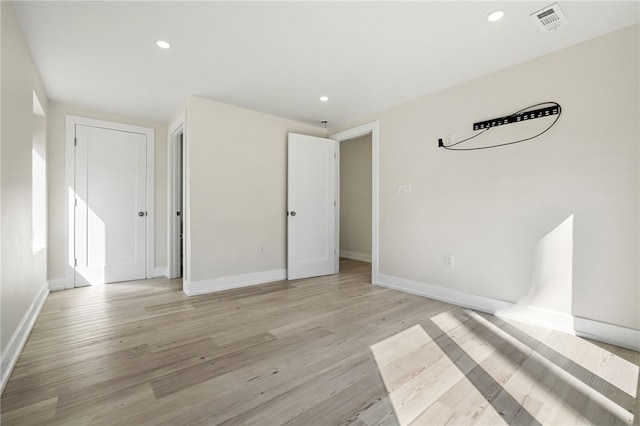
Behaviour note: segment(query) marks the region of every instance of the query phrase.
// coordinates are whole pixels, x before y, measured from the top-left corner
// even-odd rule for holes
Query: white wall
[[[49,186],[49,242],[51,249],[48,262],[49,280],[63,280],[65,273],[65,261],[66,257],[65,242],[65,167],[65,115],[70,115],[151,128],[155,129],[155,191],[154,195],[155,205],[155,267],[161,269],[167,267],[167,124],[163,123],[102,112],[87,109],[80,107],[51,102],[49,106],[48,123],[48,144],[49,166],[48,172]]]
[[[380,273],[385,276],[485,297],[532,306],[638,330],[640,326],[639,243],[640,228],[639,145],[639,29],[636,25],[434,94],[342,127],[346,129],[377,118],[380,124]],[[454,141],[473,134],[472,122],[506,115],[531,104],[550,100],[560,102],[564,111],[556,126],[539,139],[509,147],[473,152],[451,152],[437,148],[437,139],[451,134]],[[504,141],[530,135],[537,122],[507,125],[487,133],[488,141]],[[398,184],[412,184],[413,196],[400,196],[395,193]],[[553,259],[570,256],[572,251],[573,265],[553,265]],[[444,253],[455,255],[454,269],[444,267]]]
[[[186,240],[190,257],[186,273],[190,282],[209,281],[220,278],[284,270],[286,266],[286,163],[287,132],[292,132],[325,137],[325,129],[196,97],[188,99],[186,110],[187,178],[190,185],[186,216],[187,220]],[[259,246],[264,246],[264,254],[259,254]]]
[[[371,224],[372,188],[371,174],[372,166],[371,160],[372,154],[372,147],[371,134],[341,142],[340,147],[340,256],[365,261],[371,261],[372,228]]]
[[[2,21],[3,15],[2,11],[3,9],[0,3],[0,190],[1,192],[2,184],[2,169],[3,171],[2,162],[2,112],[2,89],[3,83],[2,77],[3,73],[2,71],[3,67],[2,43],[3,38],[2,33]],[[3,304],[2,289],[3,285],[2,284],[3,278],[2,274],[3,254],[3,239],[0,233],[0,309],[2,308]],[[2,316],[0,312],[0,357],[4,350],[4,344],[2,344]],[[2,207],[2,196],[0,192],[0,232],[2,231],[2,226],[1,219],[3,210]]]
[[[3,385],[11,360],[20,341],[26,338],[30,323],[35,317],[39,302],[45,298],[48,291],[47,278],[47,248],[34,252],[32,246],[32,154],[35,119],[33,113],[33,94],[35,90],[43,109],[47,113],[47,98],[19,28],[11,4],[4,1],[0,3],[1,13],[1,122],[1,237],[2,242],[0,305],[0,346],[2,354],[2,370]]]

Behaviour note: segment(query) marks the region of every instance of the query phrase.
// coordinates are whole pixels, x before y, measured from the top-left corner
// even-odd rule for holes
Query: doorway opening
[[[340,217],[339,221],[340,225],[338,246],[340,257],[363,262],[371,263],[372,221],[372,185],[371,162],[371,133],[356,138],[345,140],[339,143],[340,159],[340,184],[339,195]]]
[[[176,219],[178,222],[178,226],[176,227],[177,235],[175,236],[178,240],[178,252],[177,256],[179,259],[179,277],[183,276],[184,266],[184,257],[182,240],[184,236],[183,232],[184,228],[184,222],[182,214],[183,198],[183,181],[182,177],[183,173],[183,156],[184,132],[180,132],[178,137],[177,156],[176,165],[177,169],[178,183],[176,186],[177,198]]]
[[[170,126],[168,140],[169,183],[168,222],[169,227],[168,234],[168,261],[169,267],[167,273],[168,278],[172,279],[181,277],[186,280],[186,246],[185,242],[186,228],[186,220],[185,211],[186,199],[185,195],[186,157],[185,119],[183,114]]]
[[[330,135],[330,138],[339,142],[340,162],[339,168],[336,172],[337,176],[336,185],[338,207],[336,211],[336,240],[339,250],[336,250],[335,263],[335,270],[339,273],[339,256],[356,260],[367,261],[371,262],[371,278],[372,284],[378,284],[378,276],[379,272],[378,259],[379,231],[378,219],[379,215],[379,127],[378,122],[374,121],[354,128]],[[343,170],[342,159],[343,152],[349,157],[358,157],[364,155],[370,163],[370,167],[359,171],[351,170]],[[353,217],[361,217],[368,214],[366,226],[370,226],[370,234],[362,230],[362,223],[353,226]],[[356,167],[363,169],[361,160],[357,166],[352,163],[351,158],[345,158],[348,163],[347,167]],[[345,187],[343,180],[360,179],[362,184],[350,185],[355,182],[348,182]],[[355,196],[359,197],[356,207],[350,198]],[[369,183],[364,175],[366,171],[370,173]],[[370,202],[370,210],[361,204]],[[357,225],[356,236],[350,234]],[[351,176],[351,172],[356,172],[358,177]],[[360,151],[355,154],[347,151]],[[346,226],[352,227],[347,232]],[[346,145],[352,142],[356,145]],[[369,194],[363,194],[368,189]],[[362,147],[355,147],[359,143]],[[352,238],[358,239],[356,243]],[[344,191],[348,192],[343,196]],[[348,204],[343,208],[344,203]]]

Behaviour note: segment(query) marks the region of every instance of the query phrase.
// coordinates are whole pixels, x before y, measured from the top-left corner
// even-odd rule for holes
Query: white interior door
[[[75,185],[76,201],[74,226],[75,230],[75,286],[89,285],[146,278],[146,223],[147,217],[146,198],[147,137],[143,134],[83,125],[76,125],[75,167]]]
[[[336,164],[337,142],[329,139],[289,133],[288,140],[288,206],[287,220],[288,224],[287,265],[287,279],[295,279],[332,274],[336,273],[335,251],[336,204]]]

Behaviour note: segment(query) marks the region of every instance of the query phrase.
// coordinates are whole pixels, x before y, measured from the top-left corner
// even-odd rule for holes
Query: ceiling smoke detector
[[[553,4],[533,13],[530,16],[541,31],[545,32],[556,29],[560,26],[568,23],[568,22],[558,3]]]

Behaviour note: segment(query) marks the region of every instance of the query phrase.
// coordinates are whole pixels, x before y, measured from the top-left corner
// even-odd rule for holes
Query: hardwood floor
[[[639,424],[638,387],[640,353],[514,322],[435,301],[370,285],[369,264],[342,260],[340,275],[264,285],[188,298],[181,293],[181,280],[148,280],[77,289],[51,293],[1,398],[1,425],[86,424],[124,425],[193,424],[326,425],[350,423],[361,425],[558,424]]]

